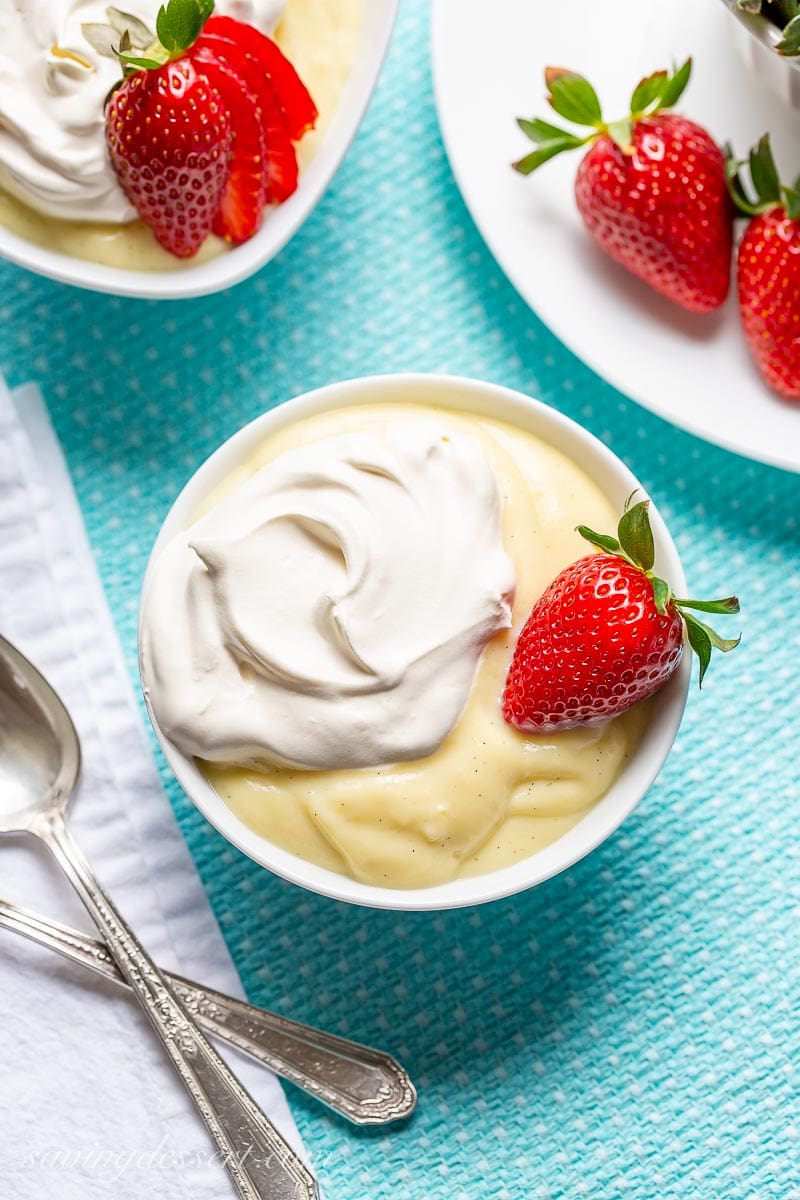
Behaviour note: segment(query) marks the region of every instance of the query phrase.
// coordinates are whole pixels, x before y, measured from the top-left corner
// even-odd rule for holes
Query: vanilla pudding
[[[225,804],[258,834],[310,862],[380,888],[422,888],[512,864],[551,844],[581,819],[618,777],[648,720],[648,706],[641,706],[602,726],[537,737],[519,734],[501,718],[500,696],[516,638],[535,600],[561,568],[587,552],[574,526],[614,527],[615,512],[598,487],[563,454],[523,430],[490,419],[426,406],[391,403],[346,408],[310,417],[271,434],[208,498],[196,522],[165,548],[153,565],[141,615],[141,662],[148,701],[162,733],[196,761]]]
[[[151,271],[182,269],[205,261],[229,249],[224,241],[211,235],[192,259],[180,260],[163,249],[136,215],[118,183],[107,152],[104,130],[104,99],[122,73],[116,62],[99,56],[82,35],[81,24],[106,21],[106,0],[25,0],[0,0],[0,224],[25,239],[55,251],[110,266]],[[218,0],[214,11],[249,21],[277,41],[308,87],[320,112],[316,127],[296,146],[300,170],[310,161],[333,113],[352,64],[361,23],[363,0]],[[154,27],[159,0],[127,0],[120,7]]]

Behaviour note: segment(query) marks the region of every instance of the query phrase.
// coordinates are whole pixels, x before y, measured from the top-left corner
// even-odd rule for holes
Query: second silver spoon
[[[313,1028],[236,999],[164,971],[169,984],[198,1022],[207,1030],[267,1066],[355,1124],[372,1126],[408,1117],[416,1105],[416,1091],[406,1071],[394,1058],[383,1052]],[[0,900],[0,926],[47,946],[66,957],[119,984],[127,984],[104,943],[4,900]]]

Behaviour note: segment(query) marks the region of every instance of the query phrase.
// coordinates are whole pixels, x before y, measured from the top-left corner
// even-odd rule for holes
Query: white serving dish
[[[438,886],[405,890],[367,885],[307,862],[255,833],[227,807],[196,766],[162,735],[151,711],[155,732],[168,762],[188,796],[220,833],[256,862],[284,878],[323,895],[361,905],[400,910],[446,909],[487,902],[531,887],[567,868],[602,843],[636,807],[660,771],[677,734],[687,695],[691,671],[688,651],[675,675],[654,700],[652,719],[637,749],[609,791],[575,827],[555,843],[521,862],[482,876],[458,879]],[[642,486],[623,463],[593,435],[557,411],[518,392],[488,383],[446,376],[408,374],[370,377],[339,383],[302,395],[260,416],[224,443],[192,476],[169,511],[154,546],[142,589],[145,595],[153,563],[171,538],[191,524],[204,499],[269,435],[295,421],[329,409],[375,403],[424,403],[491,416],[511,423],[538,436],[568,455],[596,482],[620,512],[628,495]],[[651,517],[658,553],[657,567],[679,594],[687,594],[683,570],[675,547],[655,506],[651,507]]]

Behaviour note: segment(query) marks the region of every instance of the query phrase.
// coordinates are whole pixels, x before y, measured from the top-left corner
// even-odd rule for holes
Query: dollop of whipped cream
[[[131,221],[137,216],[118,183],[107,152],[104,129],[104,100],[121,75],[119,64],[98,54],[82,34],[82,23],[108,23],[106,0],[0,0],[0,184],[30,207],[46,215],[69,220],[118,223]],[[264,32],[272,34],[285,6],[285,0],[217,0],[216,11],[254,24]],[[154,28],[160,0],[119,0],[118,7]]]
[[[320,770],[383,764],[425,757],[435,751],[464,710],[481,653],[492,635],[510,626],[515,575],[502,543],[501,502],[492,468],[477,442],[432,420],[414,419],[330,437],[286,452],[260,470],[165,548],[153,567],[142,611],[141,648],[144,687],[159,727],[184,753],[212,761],[241,764],[265,761]]]

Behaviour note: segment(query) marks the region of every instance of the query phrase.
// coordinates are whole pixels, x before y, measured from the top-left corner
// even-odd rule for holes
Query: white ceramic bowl
[[[676,737],[685,703],[691,671],[687,652],[677,673],[655,699],[652,719],[637,749],[609,791],[576,826],[555,843],[523,861],[479,877],[458,879],[438,886],[406,890],[369,886],[302,860],[251,830],[226,806],[195,765],[162,735],[151,711],[150,716],[166,759],[189,797],[220,833],[255,861],[282,877],[321,894],[362,905],[393,909],[444,909],[486,902],[529,888],[565,869],[602,843],[636,807],[658,774]],[[593,479],[620,512],[626,498],[641,485],[622,462],[594,436],[555,410],[520,393],[488,383],[446,376],[408,374],[370,377],[331,385],[296,398],[252,421],[220,447],[189,480],[169,512],[156,541],[145,578],[143,595],[147,588],[152,565],[167,543],[191,523],[202,502],[269,434],[297,420],[330,409],[374,403],[407,402],[429,404],[496,417],[527,430],[565,453]],[[658,553],[658,567],[679,594],[686,594],[685,578],[677,551],[656,508],[650,512]]]
[[[759,14],[748,13],[737,7],[735,0],[722,0],[736,20],[733,30],[740,56],[750,71],[791,108],[800,108],[800,56],[782,56],[777,47],[783,34],[769,19]]]
[[[159,272],[134,271],[97,264],[44,248],[20,237],[0,226],[0,257],[58,281],[101,292],[152,299],[190,298],[223,290],[253,275],[276,255],[306,220],[328,187],[356,133],[377,82],[390,40],[399,0],[366,0],[360,39],[354,55],[354,65],[325,134],[310,164],[302,171],[297,191],[284,203],[267,215],[260,230],[251,240],[201,264]]]

